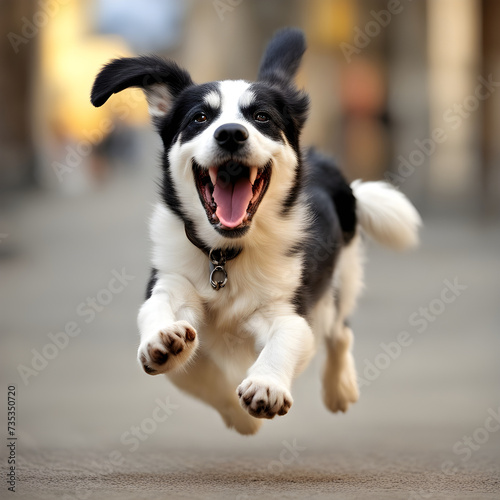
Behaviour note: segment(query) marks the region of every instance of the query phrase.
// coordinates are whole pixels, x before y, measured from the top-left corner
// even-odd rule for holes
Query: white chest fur
[[[290,304],[301,277],[301,256],[297,254],[291,255],[289,250],[297,243],[300,234],[302,214],[297,212],[288,220],[277,222],[270,220],[254,221],[252,238],[246,238],[242,252],[234,259],[226,263],[228,281],[225,287],[217,291],[213,289],[209,281],[209,258],[186,238],[183,222],[162,205],[158,203],[151,222],[151,235],[153,242],[153,265],[161,275],[179,275],[190,284],[201,306],[201,318],[198,327],[201,346],[205,345],[213,356],[226,366],[234,365],[237,372],[241,368],[246,369],[255,359],[259,333],[252,330],[250,318],[257,314],[272,315],[275,309]],[[182,295],[183,290],[170,290],[169,295]]]

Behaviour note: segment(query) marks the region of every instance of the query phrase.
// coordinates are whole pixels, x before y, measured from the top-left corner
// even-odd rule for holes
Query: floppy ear
[[[304,35],[302,31],[296,28],[286,28],[277,32],[268,44],[260,65],[258,76],[258,80],[273,80],[277,79],[291,84],[299,66],[303,55],[306,49],[306,44]]]
[[[140,56],[140,57],[116,59],[105,65],[96,78],[91,93],[91,101],[94,106],[99,107],[103,105],[113,93],[117,93],[129,87],[138,87],[144,90],[148,103],[149,111],[153,118],[165,116],[176,96],[185,88],[193,84],[189,73],[173,62],[154,56]]]

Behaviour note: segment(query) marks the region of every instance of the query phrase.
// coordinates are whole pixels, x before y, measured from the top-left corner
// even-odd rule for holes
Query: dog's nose
[[[215,130],[214,137],[215,139],[220,146],[228,151],[235,151],[244,145],[249,136],[248,131],[244,126],[236,123],[223,124]]]

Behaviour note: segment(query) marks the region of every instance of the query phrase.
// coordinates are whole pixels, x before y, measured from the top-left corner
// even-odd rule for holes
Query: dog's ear
[[[306,44],[304,35],[302,31],[296,28],[286,28],[277,32],[271,40],[268,45],[261,61],[258,76],[258,80],[273,80],[277,79],[291,84],[299,66],[303,55],[306,49]]]
[[[129,87],[138,87],[144,90],[148,103],[149,111],[153,118],[162,117],[169,111],[172,102],[183,89],[193,84],[189,73],[172,61],[168,61],[155,56],[140,56],[140,57],[116,59],[105,65],[96,78],[91,93],[91,101],[94,106],[99,107],[103,105],[113,93],[117,93]]]

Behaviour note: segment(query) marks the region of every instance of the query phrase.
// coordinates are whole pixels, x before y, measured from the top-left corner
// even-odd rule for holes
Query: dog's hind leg
[[[180,389],[205,402],[217,410],[228,427],[233,428],[242,435],[255,434],[262,424],[261,420],[251,416],[241,408],[234,387],[229,381],[226,376],[216,363],[205,354],[198,352],[196,357],[185,369],[168,374],[169,379]]]
[[[327,357],[323,372],[323,400],[326,407],[333,412],[341,411],[345,412],[348,408],[350,404],[354,403],[358,400],[359,394],[353,357],[350,351],[353,338],[352,330],[346,326],[336,325],[332,336],[325,339],[327,351]]]
[[[325,340],[327,355],[323,372],[323,400],[326,407],[333,412],[341,411],[345,412],[351,404],[357,402],[359,395],[354,360],[351,351],[353,340],[353,334],[346,322],[353,309],[362,284],[362,262],[359,235],[342,251],[335,274],[334,283],[336,297],[332,306],[336,308],[333,323],[329,331],[325,333]]]

